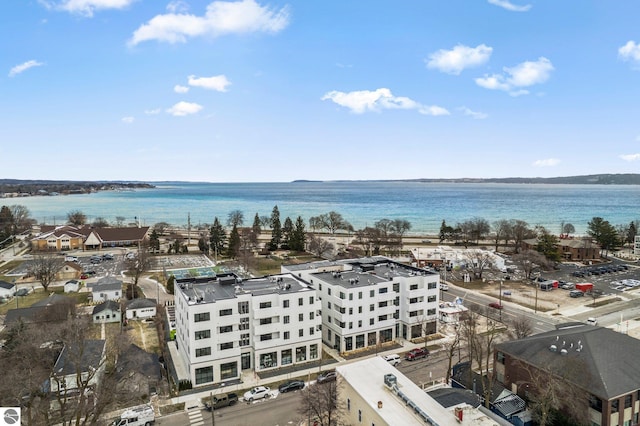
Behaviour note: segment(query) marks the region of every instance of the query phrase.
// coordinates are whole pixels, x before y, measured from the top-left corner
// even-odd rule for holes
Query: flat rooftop
[[[232,274],[222,275],[210,278],[202,278],[195,280],[183,280],[175,284],[176,287],[187,301],[193,304],[209,303],[213,303],[219,300],[232,299],[242,295],[249,294],[256,296],[270,294],[284,294],[305,291],[315,291],[305,282],[296,278],[292,275],[287,273],[260,278],[245,280],[241,280]]]

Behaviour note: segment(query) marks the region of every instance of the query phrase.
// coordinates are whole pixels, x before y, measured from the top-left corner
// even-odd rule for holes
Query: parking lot
[[[640,267],[635,264],[626,263],[615,261],[614,262],[588,266],[577,266],[573,264],[562,264],[558,270],[548,272],[541,274],[542,278],[556,280],[575,284],[580,283],[592,283],[595,292],[600,295],[619,295],[630,291],[636,293],[640,288]]]

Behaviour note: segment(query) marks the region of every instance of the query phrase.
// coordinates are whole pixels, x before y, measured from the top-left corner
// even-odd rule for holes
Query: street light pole
[[[499,316],[501,322],[502,320],[502,290],[503,280],[500,280],[499,297],[499,305],[500,303]]]

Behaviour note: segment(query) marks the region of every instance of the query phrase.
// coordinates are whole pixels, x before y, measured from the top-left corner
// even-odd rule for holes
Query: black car
[[[299,390],[304,388],[305,386],[305,382],[300,380],[292,380],[284,383],[280,385],[278,389],[280,393],[285,393],[291,391]]]
[[[335,371],[328,371],[321,373],[317,378],[317,383],[324,383],[332,381],[335,381],[337,376]]]

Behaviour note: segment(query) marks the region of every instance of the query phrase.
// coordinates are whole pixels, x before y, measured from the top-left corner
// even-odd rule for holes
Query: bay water
[[[282,222],[289,216],[293,222],[300,215],[307,224],[310,217],[334,211],[339,213],[357,229],[373,225],[380,219],[400,219],[409,221],[411,225],[410,235],[437,235],[443,220],[450,226],[474,218],[484,218],[490,223],[503,219],[517,219],[525,221],[531,226],[542,225],[554,233],[560,233],[561,222],[573,224],[578,235],[585,234],[590,220],[597,215],[615,225],[626,225],[640,218],[640,187],[631,185],[573,185],[539,184],[464,183],[388,181],[328,181],[324,182],[247,183],[151,182],[156,188],[127,191],[102,191],[90,194],[7,198],[0,200],[0,205],[20,204],[26,206],[38,223],[64,224],[70,211],[81,210],[87,217],[89,222],[99,217],[115,224],[116,217],[123,217],[125,224],[138,223],[149,226],[159,222],[165,222],[179,226],[186,226],[189,220],[193,227],[212,223],[215,216],[225,225],[230,212],[238,210],[244,213],[244,226],[250,226],[256,213],[261,216],[270,216],[274,205],[278,206]]]

